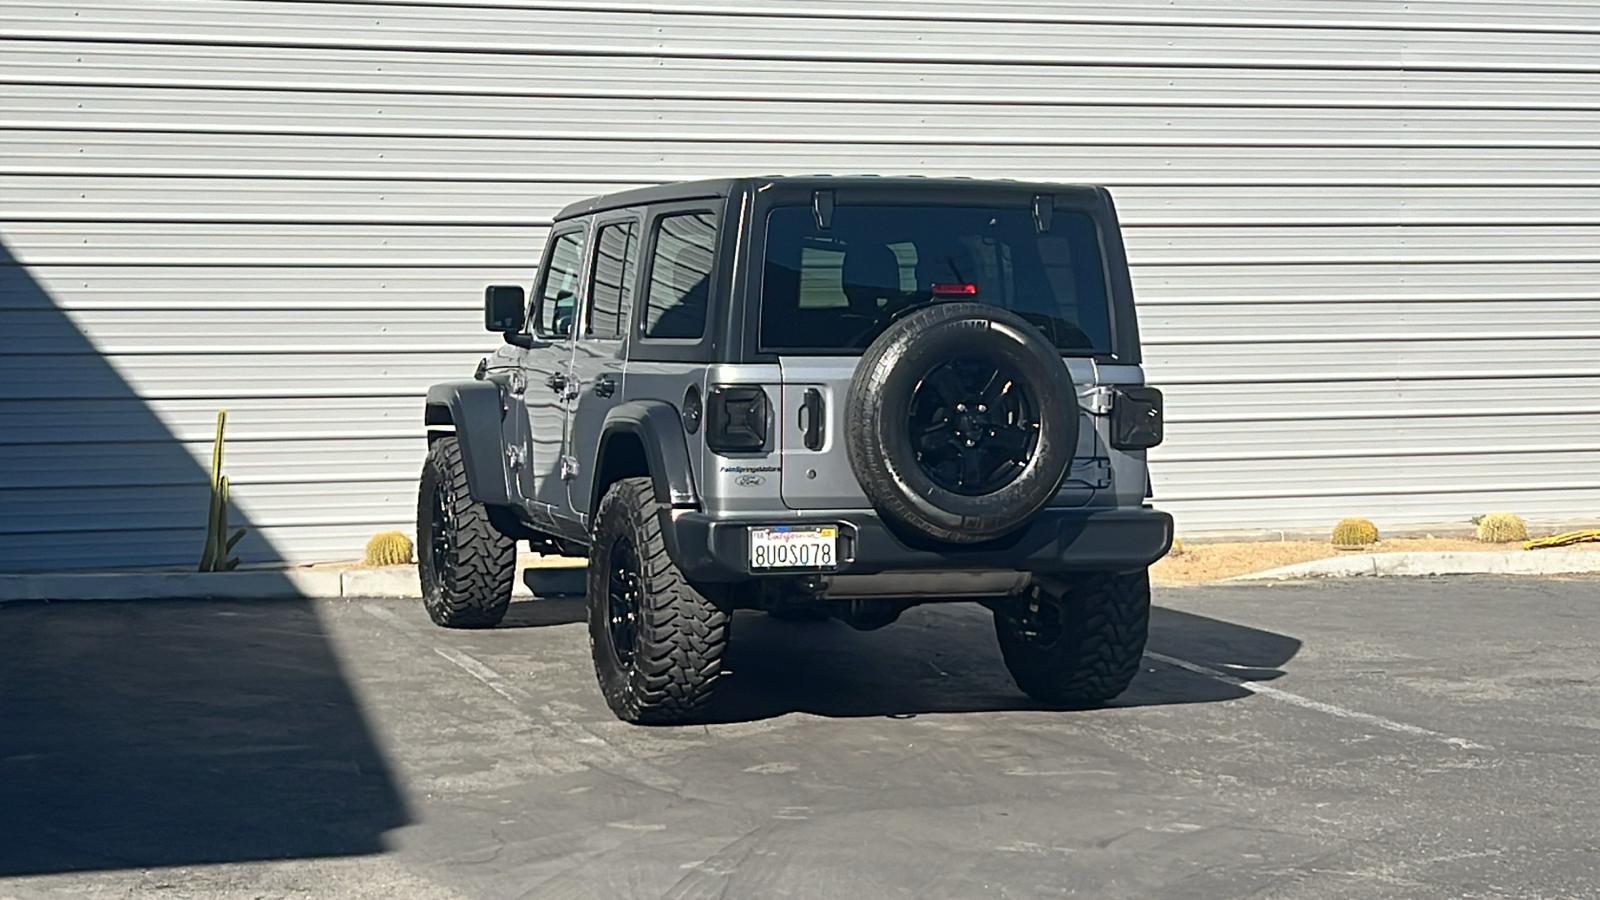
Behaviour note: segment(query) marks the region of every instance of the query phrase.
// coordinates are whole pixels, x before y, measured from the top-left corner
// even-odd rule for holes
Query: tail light
[[[764,389],[758,386],[725,386],[715,386],[710,390],[706,404],[706,439],[708,448],[719,453],[760,451],[766,446],[769,414],[767,398]]]

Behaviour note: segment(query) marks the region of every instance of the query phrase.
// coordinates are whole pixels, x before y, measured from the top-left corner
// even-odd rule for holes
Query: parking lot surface
[[[1600,896],[1600,581],[1484,578],[1158,588],[1147,665],[1128,693],[1109,709],[1061,712],[1034,705],[1008,681],[985,610],[969,605],[922,607],[877,633],[739,614],[715,724],[645,729],[614,721],[595,688],[580,597],[516,602],[504,627],[475,633],[435,629],[414,601],[18,603],[0,609],[0,898],[918,898],[1583,898]]]

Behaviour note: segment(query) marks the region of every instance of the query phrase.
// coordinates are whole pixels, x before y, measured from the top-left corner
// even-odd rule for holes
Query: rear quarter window
[[[653,237],[650,273],[642,331],[646,338],[698,339],[705,330],[717,219],[711,211],[665,215],[658,220]]]

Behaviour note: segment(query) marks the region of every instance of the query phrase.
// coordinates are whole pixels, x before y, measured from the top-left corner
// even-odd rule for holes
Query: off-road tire
[[[1147,639],[1150,607],[1150,585],[1146,570],[1127,573],[1095,573],[1077,582],[1058,595],[1043,593],[1036,598],[1041,614],[1029,616],[1027,594],[997,608],[994,617],[998,641],[1006,665],[1017,685],[1033,699],[1053,706],[1083,708],[1099,706],[1122,694],[1138,672]]]
[[[1008,310],[973,302],[950,302],[921,309],[895,322],[865,350],[849,386],[843,437],[852,472],[873,506],[887,519],[922,537],[949,544],[970,544],[997,538],[1024,526],[1056,495],[1070,470],[1077,446],[1080,414],[1073,383],[1057,349],[1029,321]],[[1012,371],[1034,411],[1039,430],[1026,466],[1008,484],[986,493],[958,493],[936,483],[921,467],[910,420],[913,398],[930,372],[957,358],[992,360]]]
[[[498,625],[508,610],[515,573],[516,541],[496,528],[485,505],[472,499],[457,437],[445,436],[433,440],[423,467],[419,488],[417,527],[417,556],[424,606],[435,625],[453,628],[486,628]],[[444,548],[435,553],[435,505],[437,501],[443,530]]]
[[[622,721],[669,725],[702,719],[710,703],[714,686],[722,670],[723,654],[729,634],[730,614],[691,585],[668,555],[662,531],[663,506],[656,500],[651,478],[624,478],[612,485],[601,500],[594,521],[588,569],[588,616],[591,652],[601,690],[609,707]],[[614,557],[622,560],[618,573],[631,575],[636,591],[631,646],[618,652],[611,620]],[[629,566],[623,547],[631,548],[632,562]]]

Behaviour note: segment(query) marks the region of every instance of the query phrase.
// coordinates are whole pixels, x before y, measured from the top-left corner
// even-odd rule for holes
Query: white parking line
[[[1491,750],[1488,746],[1457,737],[1450,736],[1424,728],[1301,696],[1260,682],[1240,679],[1219,670],[1155,652],[1146,650],[1145,657],[1233,686],[1242,688],[1271,699],[1341,718],[1359,722],[1386,730],[1433,739],[1452,746],[1473,750]]]

